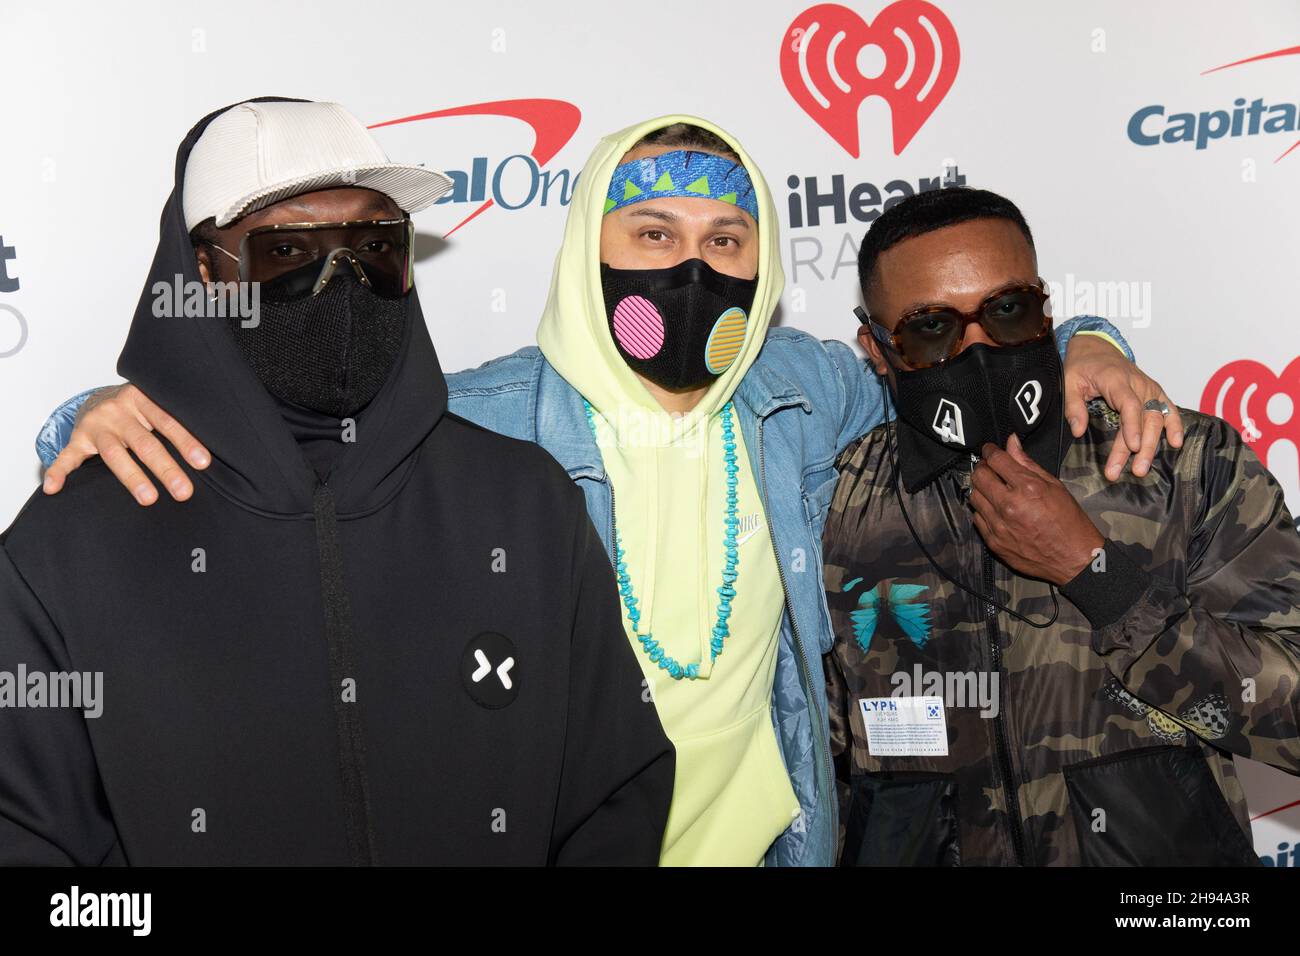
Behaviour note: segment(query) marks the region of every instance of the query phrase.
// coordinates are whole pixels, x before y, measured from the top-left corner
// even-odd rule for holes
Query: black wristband
[[[1100,630],[1121,619],[1141,597],[1151,584],[1151,575],[1128,555],[1123,547],[1106,538],[1101,553],[1070,581],[1060,587],[1060,592],[1082,612],[1095,630]]]

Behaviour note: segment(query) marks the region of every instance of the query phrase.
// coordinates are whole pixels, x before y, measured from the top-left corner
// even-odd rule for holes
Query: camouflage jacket
[[[1035,629],[969,594],[938,574],[912,538],[896,500],[888,439],[893,423],[873,430],[841,454],[839,480],[824,530],[825,585],[836,636],[826,657],[830,727],[841,800],[841,862],[851,865],[1255,864],[1243,792],[1232,765],[1234,753],[1300,773],[1300,538],[1274,480],[1229,424],[1185,410],[1186,438],[1182,452],[1163,446],[1147,477],[1107,482],[1102,469],[1118,428],[1118,415],[1093,402],[1088,432],[1065,449],[1059,476],[1108,541],[1090,570],[1112,597],[1124,594],[1118,619],[1096,628],[1080,607],[1058,592],[1059,616],[1047,629]],[[962,583],[1040,623],[1053,613],[1049,584],[1017,575],[990,555],[975,531],[966,502],[970,468],[960,465],[903,499],[917,535],[940,567]],[[898,697],[942,697],[947,755],[933,736],[911,739],[880,709],[898,705]]]

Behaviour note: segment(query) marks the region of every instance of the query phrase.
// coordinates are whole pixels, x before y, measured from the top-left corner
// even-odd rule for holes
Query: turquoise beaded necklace
[[[728,402],[721,410],[721,414],[726,483],[725,535],[724,539],[725,557],[721,586],[716,589],[720,599],[710,645],[710,661],[714,662],[721,653],[729,631],[728,620],[731,614],[731,603],[736,593],[734,586],[738,576],[737,515],[737,456],[732,414],[732,403]],[[621,598],[627,610],[633,633],[647,656],[675,680],[699,679],[699,662],[684,666],[666,653],[650,632],[642,634],[638,631],[641,611],[634,595],[620,536],[615,528],[615,567]],[[593,409],[584,398],[587,420],[594,439],[598,441]]]

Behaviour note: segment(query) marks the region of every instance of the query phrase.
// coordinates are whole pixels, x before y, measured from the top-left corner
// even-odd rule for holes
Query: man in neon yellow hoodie
[[[661,857],[662,864],[831,865],[836,852],[836,813],[820,658],[834,640],[821,585],[820,536],[836,477],[834,459],[847,444],[881,422],[880,394],[860,360],[846,345],[769,325],[783,287],[775,208],[759,170],[735,139],[709,121],[669,115],[630,127],[601,141],[580,175],[535,346],[448,377],[451,411],[501,433],[538,442],[556,458],[580,487],[618,575],[625,623],[665,730],[677,749],[675,790]],[[46,491],[57,492],[66,473],[100,448],[127,445],[179,497],[188,497],[189,477],[145,429],[156,426],[196,469],[208,454],[187,432],[130,385],[111,392],[78,420],[70,442],[48,473]],[[1082,336],[1071,344],[1066,365],[1066,416],[1085,425],[1084,399],[1099,395],[1126,414],[1126,437],[1139,474],[1152,458],[1160,426],[1140,405],[1164,394],[1103,338]],[[68,436],[75,399],[54,415],[38,443],[48,464]],[[1056,331],[1062,345],[1076,332],[1118,333],[1100,318],[1073,319]],[[140,467],[128,460],[118,475],[133,491],[149,484]],[[1169,421],[1170,439],[1177,444],[1179,424]]]

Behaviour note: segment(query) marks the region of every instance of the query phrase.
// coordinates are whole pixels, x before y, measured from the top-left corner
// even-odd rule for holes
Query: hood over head
[[[317,478],[273,398],[238,349],[225,318],[186,314],[155,314],[158,295],[182,299],[203,288],[184,213],[184,175],[192,149],[208,125],[231,106],[205,116],[188,133],[177,151],[173,189],[162,211],[158,246],[116,370],[202,439],[214,458],[202,478],[223,494],[253,508],[275,514],[310,515]],[[404,298],[408,309],[404,339],[386,384],[356,419],[356,449],[364,453],[347,455],[329,479],[340,515],[380,505],[398,486],[406,473],[404,465],[447,409],[447,387],[424,321],[415,289]],[[244,102],[306,102],[282,97],[263,97]]]
[[[694,700],[689,693],[667,689],[687,683],[664,678],[640,638],[652,632],[663,642],[661,649],[702,680],[713,680],[713,639],[719,618],[717,582],[737,581],[727,555],[748,547],[729,626],[754,638],[746,647],[764,646],[757,639],[779,625],[780,582],[774,556],[761,536],[745,545],[724,522],[733,506],[739,510],[734,520],[761,521],[762,504],[741,429],[728,426],[722,412],[762,348],[784,281],[779,255],[777,215],[761,172],[735,138],[707,120],[672,114],[635,125],[601,140],[583,170],[575,189],[547,303],[538,332],[538,343],[547,360],[593,407],[591,423],[601,461],[616,496],[614,527],[621,550],[618,568],[637,603],[637,621],[628,613],[623,620],[648,679],[656,682],[658,705],[677,715],[673,700]],[[648,133],[678,123],[691,124],[716,134],[736,152],[752,183],[757,212],[758,244],[757,277],[739,351],[689,413],[680,416],[664,411],[620,353],[611,328],[600,269],[600,236],[606,202],[615,170],[623,156]],[[709,760],[693,763],[677,718],[664,718],[680,758],[700,770]],[[709,698],[740,706],[727,690]],[[715,760],[709,773],[730,776]]]
[[[610,333],[600,275],[600,235],[608,187],[620,160],[638,141],[651,132],[678,123],[695,125],[718,135],[736,151],[753,184],[758,211],[758,281],[739,355],[711,385],[700,403],[677,424],[679,432],[690,431],[717,413],[729,399],[760,351],[784,285],[778,245],[777,214],[762,173],[735,138],[715,124],[695,116],[677,114],[641,122],[601,139],[581,172],[569,210],[562,246],[556,259],[550,291],[537,334],[539,346],[550,364],[610,422],[623,418],[619,408],[631,407],[642,413],[667,416],[622,357]]]

